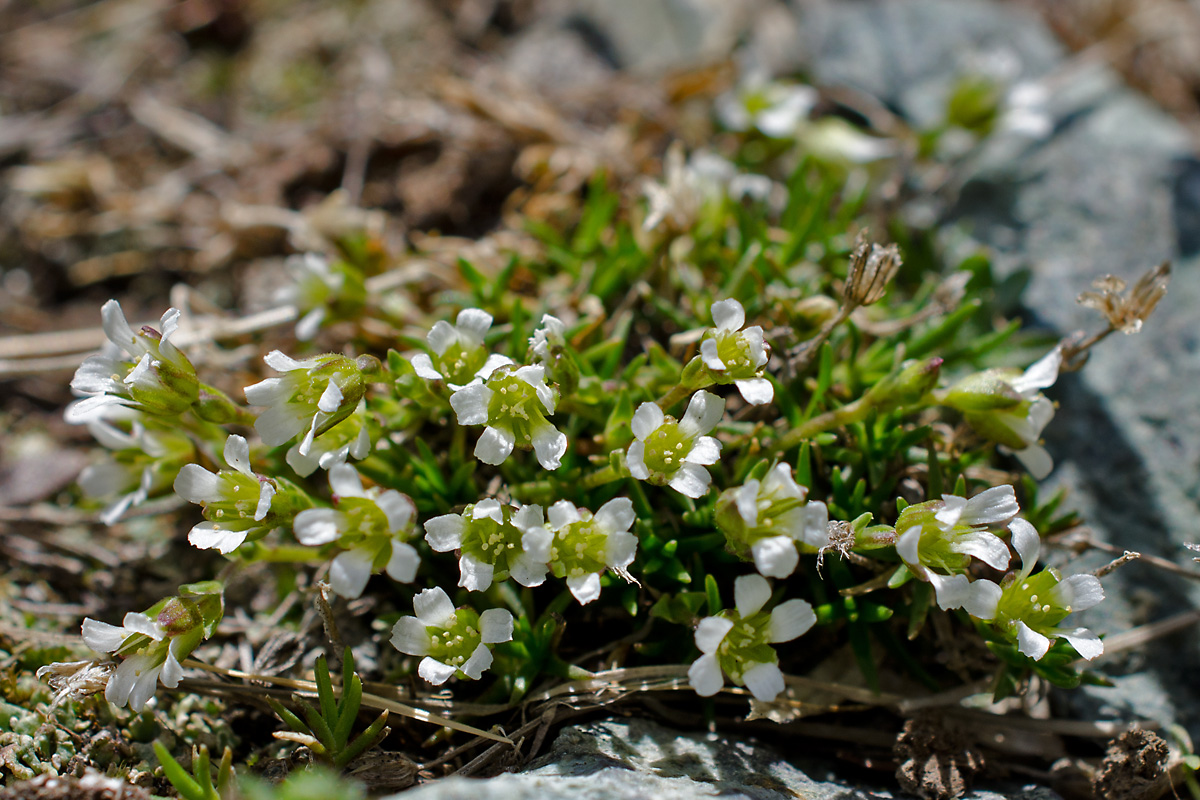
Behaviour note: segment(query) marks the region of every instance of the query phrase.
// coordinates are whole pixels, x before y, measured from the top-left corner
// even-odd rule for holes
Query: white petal
[[[102,307],[102,326],[107,337],[112,342],[134,356],[140,355],[140,350],[136,344],[136,337],[125,317],[118,301],[110,299]]]
[[[339,595],[348,599],[354,599],[361,595],[371,575],[375,553],[361,548],[356,548],[344,552],[335,557],[330,565],[329,582],[332,589]]]
[[[1084,628],[1078,628],[1068,632],[1059,631],[1058,636],[1066,640],[1084,660],[1091,660],[1102,654],[1104,650],[1103,642],[1092,632]]]
[[[491,608],[483,612],[480,616],[480,633],[482,642],[490,644],[511,641],[513,637],[514,623],[513,615],[508,610],[497,608]]]
[[[434,685],[440,685],[444,683],[458,671],[455,667],[446,665],[427,656],[423,658],[418,667],[418,673],[421,678]]]
[[[644,444],[641,440],[636,440],[629,445],[626,455],[626,465],[632,477],[638,480],[647,480],[649,477],[649,471],[644,461]]]
[[[1047,652],[1051,643],[1047,637],[1031,629],[1026,623],[1018,621],[1017,625],[1018,635],[1018,648],[1021,653],[1035,660],[1041,659]]]
[[[159,679],[166,688],[176,688],[183,676],[183,670],[182,666],[169,647],[168,651]]]
[[[149,352],[140,358],[134,368],[127,374],[123,380],[124,385],[132,387],[140,383],[148,388],[154,388],[156,384],[154,376],[150,374],[151,367],[153,362]]]
[[[190,502],[200,504],[214,502],[220,500],[222,496],[220,488],[222,482],[217,474],[212,473],[197,464],[187,464],[182,467],[173,484],[174,491],[179,495]]]
[[[269,513],[273,497],[276,492],[274,485],[269,481],[260,481],[260,494],[253,519],[256,521],[262,521]]]
[[[332,414],[339,409],[344,399],[342,391],[335,380],[331,377],[317,404],[317,408],[321,411],[327,414]]]
[[[293,531],[296,538],[300,543],[309,546],[320,546],[337,540],[341,534],[340,526],[344,523],[342,513],[330,508],[313,508],[304,510],[298,513],[293,522]]]
[[[704,653],[709,654],[715,653],[724,638],[733,627],[734,623],[727,618],[710,616],[703,619],[699,622],[694,634],[696,646]]]
[[[327,315],[327,309],[323,307],[319,307],[313,309],[301,318],[297,323],[295,327],[295,335],[298,341],[311,341],[316,335],[323,321]]]
[[[918,526],[913,526],[902,532],[897,539],[895,547],[897,553],[909,567],[920,567],[919,548],[922,528]]]
[[[149,668],[142,672],[137,678],[128,699],[129,709],[139,713],[154,694],[157,687],[158,677],[162,670],[162,664]]]
[[[413,599],[414,610],[417,617],[423,625],[443,628],[448,627],[453,621],[455,614],[455,608],[447,593],[438,586],[419,592]]]
[[[128,406],[132,401],[108,394],[89,397],[71,403],[64,412],[64,420],[70,424],[81,424],[103,419],[113,406]]]
[[[816,623],[816,616],[812,607],[807,601],[800,599],[792,599],[781,604],[771,611],[768,633],[768,642],[775,643],[790,641],[800,636],[809,630]]]
[[[492,324],[494,318],[483,310],[475,308],[465,308],[457,316],[455,325],[460,332],[469,334],[481,343]]]
[[[568,500],[560,500],[550,507],[547,513],[549,526],[554,531],[560,531],[568,525],[578,522],[582,519],[576,506]]]
[[[428,380],[440,380],[444,377],[434,368],[430,355],[423,353],[412,355],[410,362],[416,374],[423,379]]]
[[[493,581],[494,565],[483,562],[468,554],[464,553],[460,559],[460,580],[458,585],[463,587],[470,591],[484,591],[490,587]]]
[[[600,529],[610,534],[628,531],[636,521],[636,517],[631,499],[624,497],[619,497],[611,500],[601,506],[594,516],[594,524]]]
[[[990,525],[1004,522],[1015,516],[1020,511],[1012,485],[1003,485],[990,488],[969,499],[966,503],[961,520],[966,525]]]
[[[350,446],[349,454],[355,458],[360,460],[366,457],[370,453],[372,444],[368,428],[364,425],[360,430],[354,441]]]
[[[449,323],[443,320],[438,320],[427,335],[427,342],[432,350],[439,356],[443,354],[449,346],[459,341],[459,331]]]
[[[713,370],[722,371],[726,370],[726,365],[719,356],[717,342],[713,339],[706,339],[701,342],[700,349],[700,355],[703,362],[706,366]]]
[[[926,575],[929,581],[934,587],[938,606],[946,611],[962,607],[969,597],[969,580],[965,575],[959,574],[947,576],[931,571],[926,571]]]
[[[429,650],[431,640],[424,623],[412,616],[403,616],[393,626],[390,643],[399,651],[411,655],[426,655]]]
[[[936,520],[944,526],[951,527],[957,524],[967,506],[967,499],[954,495],[949,495],[943,494],[943,507],[934,515]]]
[[[735,299],[730,298],[712,304],[711,311],[714,324],[721,331],[736,331],[743,327],[745,320],[744,307]]]
[[[301,409],[295,406],[279,405],[272,405],[255,419],[254,426],[264,444],[269,447],[274,447],[282,445],[290,441],[308,426],[308,418],[300,414]],[[301,452],[306,455],[308,450],[302,447]]]
[[[1013,453],[1035,480],[1043,480],[1053,471],[1053,461],[1047,450],[1042,445],[1032,444],[1027,447]]]
[[[568,442],[566,436],[549,423],[545,423],[536,427],[532,433],[532,444],[539,463],[545,470],[556,470],[561,464],[561,457],[565,454]]]
[[[1028,368],[1023,375],[1011,381],[1011,385],[1014,390],[1023,394],[1052,386],[1056,380],[1062,361],[1062,345],[1056,347]]]
[[[554,413],[557,401],[557,393],[544,382],[544,367],[540,365],[535,366],[522,366],[516,370],[515,376],[533,388],[538,399],[547,414]]]
[[[760,490],[760,482],[755,479],[750,479],[742,486],[735,490],[734,499],[739,515],[747,526],[752,527],[757,526],[758,516],[758,498]]]
[[[427,520],[424,524],[425,539],[433,550],[439,552],[445,552],[457,549],[461,546],[462,538],[466,528],[466,521],[458,514],[447,514]]]
[[[719,460],[721,449],[721,443],[712,436],[700,436],[695,441],[692,448],[685,457],[686,462],[704,466],[715,464]]]
[[[220,526],[216,523],[206,521],[196,524],[189,533],[188,542],[199,549],[216,549],[223,554],[231,552],[241,545],[248,536],[249,529],[239,530],[231,530]]]
[[[665,417],[664,413],[656,403],[650,402],[644,402],[638,408],[631,419],[631,429],[637,439],[642,442],[654,431],[663,424]]]
[[[511,564],[510,571],[510,577],[515,581],[523,586],[530,587],[540,586],[545,580],[548,571],[548,567],[544,560],[540,560],[525,553],[516,558]]]
[[[477,520],[487,518],[491,519],[500,524],[504,522],[502,505],[495,498],[486,498],[473,505],[471,509],[471,515],[472,519]],[[527,517],[523,515],[521,518],[522,522],[526,521]],[[535,505],[532,505],[528,508],[541,508]],[[516,524],[516,517],[514,514],[514,524]],[[541,524],[539,522],[531,524]],[[522,509],[527,508],[523,505]]]
[[[816,548],[828,546],[830,539],[828,527],[828,510],[824,503],[819,501],[809,501],[798,511],[802,521],[797,527],[801,532],[798,539]]]
[[[689,683],[699,696],[706,697],[714,695],[721,690],[724,684],[724,679],[719,665],[716,656],[711,654],[706,654],[695,660],[688,671]]]
[[[415,578],[420,562],[420,558],[415,548],[406,543],[392,542],[392,551],[386,567],[386,572],[392,579],[402,583],[411,583]]]
[[[473,679],[479,679],[483,671],[487,670],[491,665],[493,661],[493,656],[489,648],[481,642],[476,648],[468,659],[463,664],[460,669],[464,674]]]
[[[990,620],[995,618],[1002,594],[1002,590],[998,584],[989,580],[980,579],[972,582],[969,587],[968,596],[964,599],[963,608],[974,617],[985,620]]]
[[[768,349],[764,343],[763,331],[761,326],[752,326],[741,332],[741,340],[748,348],[755,367],[761,367],[765,365],[769,359],[769,353]]]
[[[95,355],[87,358],[78,368],[69,384],[71,389],[78,394],[89,395],[123,391],[121,382],[113,378],[114,373],[123,372],[125,368],[123,364],[115,359],[100,355]]]
[[[376,504],[384,514],[388,521],[389,532],[394,534],[407,529],[416,512],[413,502],[406,495],[394,490],[386,490],[375,500]]]
[[[490,354],[481,368],[476,371],[475,376],[485,381],[500,367],[512,365],[514,363],[511,358],[500,354]]]
[[[638,539],[634,534],[624,531],[617,531],[609,534],[606,548],[605,563],[612,569],[622,572],[635,558],[637,549]],[[622,573],[622,577],[629,581],[629,576]]]
[[[269,378],[244,388],[244,394],[249,404],[255,406],[275,406],[287,402],[290,398],[294,389],[292,383],[282,378]]]
[[[306,359],[296,360],[277,350],[273,350],[264,357],[264,362],[273,369],[279,372],[286,372],[311,369],[320,365],[320,361],[317,357]]]
[[[229,467],[245,475],[253,475],[249,459],[249,445],[245,438],[234,433],[228,437],[224,446],[223,456],[226,463]]]
[[[700,390],[693,395],[683,418],[679,423],[680,432],[686,437],[693,438],[709,433],[720,420],[724,413],[725,403],[723,399],[704,390]]]
[[[1060,605],[1067,607],[1072,611],[1081,611],[1095,606],[1104,599],[1104,591],[1100,581],[1094,575],[1084,574],[1075,574],[1066,578],[1057,585],[1054,590],[1055,598]]]
[[[140,667],[149,661],[145,654],[138,654],[125,659],[109,678],[105,692],[105,698],[110,702],[119,707],[125,705],[134,687],[140,671]]]
[[[590,573],[585,575],[568,577],[566,581],[568,588],[581,605],[585,605],[599,598],[601,593],[601,582],[599,573]]]
[[[1010,553],[1007,544],[994,534],[984,531],[977,531],[956,537],[950,544],[950,549],[954,552],[975,557],[997,570],[1007,569],[1010,559]]]
[[[520,530],[527,533],[535,530],[547,533],[544,528],[544,514],[541,506],[536,504],[523,504],[512,514],[512,524]]]
[[[735,385],[746,402],[751,405],[764,405],[769,403],[773,400],[774,394],[773,384],[767,378],[737,379]]]
[[[782,672],[776,663],[759,663],[747,667],[743,673],[742,680],[755,698],[762,702],[772,702],[785,688],[785,683]]]
[[[362,498],[366,496],[360,476],[354,467],[344,463],[333,466],[329,471],[329,478],[330,486],[336,498]]]
[[[553,540],[553,534],[546,527],[529,527],[522,535],[522,545],[525,555],[536,562],[546,562],[549,558],[550,551]]]
[[[735,606],[741,618],[745,619],[761,610],[763,606],[770,599],[771,589],[767,580],[760,575],[751,574],[738,577],[735,581]]]
[[[695,499],[701,497],[706,493],[711,482],[711,477],[704,467],[688,463],[684,463],[670,480],[668,485],[685,496]]]
[[[1008,527],[1011,533],[1011,541],[1014,548],[1022,559],[1022,575],[1028,575],[1039,558],[1040,550],[1040,536],[1030,523],[1023,519],[1018,518],[1011,521]]]
[[[161,641],[164,635],[156,620],[143,613],[134,612],[127,612],[122,621],[123,626],[129,631],[145,635],[157,641]]]
[[[473,383],[455,392],[450,399],[450,403],[455,412],[459,425],[466,425],[485,424],[488,420],[488,406],[493,394],[492,390],[480,383]]]
[[[110,653],[118,649],[124,641],[131,634],[126,629],[86,617],[82,624],[82,637],[86,645],[92,649],[101,652]]]
[[[474,452],[475,457],[484,463],[492,465],[498,465],[503,463],[511,453],[515,445],[515,436],[511,431],[489,426],[484,431],[477,442]],[[565,435],[563,441],[563,448],[565,451]]]
[[[777,536],[758,540],[750,547],[756,567],[761,575],[774,578],[784,578],[791,575],[798,564],[799,555],[793,540],[787,536]]]

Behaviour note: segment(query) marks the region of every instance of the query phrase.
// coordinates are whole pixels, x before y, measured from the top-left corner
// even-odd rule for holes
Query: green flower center
[[[487,349],[481,346],[466,348],[459,342],[453,342],[440,356],[434,355],[433,359],[436,363],[438,370],[445,378],[447,382],[459,385],[465,385],[471,382],[487,360]]]
[[[645,438],[644,463],[650,471],[662,474],[672,474],[679,469],[685,457],[690,453],[693,441],[681,431],[678,423],[671,417],[667,417],[663,424]]]
[[[513,561],[523,553],[523,532],[509,521],[512,512],[507,507],[502,512],[506,521],[500,524],[490,517],[471,519],[470,514],[466,514],[467,524],[462,540],[461,551],[484,563],[491,564],[494,568],[494,580],[501,580],[508,575]]]
[[[572,523],[555,533],[550,552],[550,566],[555,576],[559,578],[580,576],[604,571],[607,567],[605,559],[608,538],[606,534],[598,529],[590,514],[580,521]]]
[[[494,427],[506,428],[512,432],[518,444],[530,445],[532,438],[532,429],[538,424],[545,422],[544,410],[533,386],[512,374],[508,368],[500,368],[487,383],[493,393],[488,406],[488,424]]]
[[[1019,620],[1036,631],[1055,627],[1072,612],[1070,608],[1054,604],[1052,600],[1054,591],[1061,579],[1056,570],[1046,569],[1040,572],[1005,586],[997,610],[997,620],[1008,626],[1014,626]]]
[[[426,626],[430,637],[429,656],[449,666],[460,667],[468,660],[481,642],[481,637],[479,616],[473,609],[461,608],[456,610],[448,625],[444,628]]]
[[[731,620],[734,624],[717,648],[716,654],[721,670],[735,682],[740,684],[747,664],[762,663],[777,663],[778,658],[774,649],[767,641],[769,631],[770,617],[768,612],[760,611],[743,620],[735,611],[723,611],[718,616]]]
[[[726,377],[739,379],[753,377],[758,372],[749,344],[740,331],[726,331],[713,335],[717,345],[717,355],[725,365],[724,373]]]

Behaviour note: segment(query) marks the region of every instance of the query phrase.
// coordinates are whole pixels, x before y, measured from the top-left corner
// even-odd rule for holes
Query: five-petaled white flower
[[[542,467],[549,470],[558,469],[567,447],[567,438],[547,420],[545,415],[554,413],[557,402],[557,392],[545,383],[543,366],[520,366],[504,365],[493,370],[484,382],[475,382],[461,388],[451,396],[450,403],[461,425],[486,424],[486,428],[475,446],[474,455],[486,464],[499,465],[505,461],[518,443],[525,447],[532,447]]]
[[[488,498],[466,508],[461,514],[447,514],[425,521],[426,540],[436,552],[460,551],[460,585],[472,591],[485,591],[492,583],[510,576],[523,586],[539,586],[545,579],[553,536],[544,524],[543,509],[537,505],[503,505],[494,499]]]
[[[122,628],[89,618],[85,619],[82,626],[82,634],[85,644],[96,651],[126,656],[108,680],[105,696],[108,701],[119,707],[127,703],[132,711],[140,711],[153,695],[159,680],[168,688],[176,688],[182,676],[181,660],[187,652],[179,653],[188,642],[184,637],[173,637],[165,647],[155,645],[165,640],[167,635],[160,624],[146,614],[131,612],[124,617]]]
[[[802,124],[806,121],[818,98],[817,90],[810,86],[791,84],[771,80],[762,72],[754,72],[744,77],[734,89],[719,96],[714,103],[718,118],[725,127],[734,131],[745,132],[755,127],[767,136],[779,139],[794,138]]]
[[[1009,548],[1002,538],[986,529],[1010,520],[1019,510],[1013,488],[1007,485],[990,488],[969,499],[951,495],[906,507],[896,522],[896,552],[915,576],[932,584],[940,607],[947,610],[962,607],[978,619],[992,619],[1000,591],[995,583],[985,580],[970,581],[966,574],[972,556],[998,570],[1006,569],[1010,560]]]
[[[557,578],[564,578],[573,596],[583,605],[599,598],[601,590],[601,575],[607,567],[628,581],[633,581],[626,569],[636,555],[637,537],[628,531],[636,519],[631,502],[628,498],[616,498],[602,505],[594,516],[586,509],[577,508],[571,501],[561,500],[547,509],[548,527],[553,534],[553,541],[548,554],[550,569]]]
[[[1040,554],[1040,536],[1031,524],[1022,519],[1014,519],[1009,526],[1013,546],[1022,560],[1021,572],[1008,574],[1001,583],[994,624],[1015,640],[1021,653],[1036,660],[1041,659],[1049,650],[1053,639],[1065,639],[1083,659],[1090,660],[1103,653],[1103,643],[1097,635],[1085,628],[1059,626],[1070,613],[1093,607],[1104,599],[1103,587],[1093,574],[1076,574],[1064,578],[1058,570],[1050,568],[1031,574]]]
[[[359,598],[372,572],[382,567],[397,582],[409,583],[414,580],[420,559],[416,549],[406,541],[413,535],[412,524],[417,510],[410,498],[395,490],[364,489],[358,472],[349,464],[337,464],[328,471],[336,508],[313,508],[302,511],[294,518],[293,527],[297,540],[306,545],[319,546],[337,541],[344,550],[332,560],[329,573],[330,586],[338,594],[347,598]]]
[[[823,502],[806,500],[808,489],[795,483],[790,465],[779,462],[762,480],[750,479],[742,486],[724,491],[717,503],[715,522],[725,535],[731,549],[744,557],[749,553],[761,574],[768,577],[783,578],[793,573],[798,563],[800,549],[814,553],[829,544],[828,511]]]
[[[301,341],[311,341],[323,323],[333,315],[345,320],[360,311],[365,303],[366,292],[360,272],[344,263],[333,264],[323,255],[310,252],[290,256],[285,264],[295,282],[279,293],[279,300],[295,303],[301,316],[295,327],[296,338]]]
[[[630,422],[636,440],[630,444],[627,454],[627,464],[631,475],[638,480],[646,480],[657,485],[667,485],[688,497],[698,498],[706,493],[712,478],[704,467],[717,463],[722,445],[716,438],[707,435],[720,420],[724,412],[724,400],[706,391],[693,394],[682,421],[665,415],[655,402],[641,403]]]
[[[701,620],[695,632],[695,641],[702,654],[688,670],[689,683],[700,696],[712,696],[722,689],[725,675],[736,684],[747,687],[756,699],[765,702],[773,701],[786,686],[778,663],[778,657],[771,645],[792,640],[809,630],[817,620],[810,603],[800,599],[792,599],[778,605],[769,614],[761,610],[772,594],[767,579],[755,574],[738,577],[735,581],[735,611],[727,610]]]
[[[186,500],[203,506],[206,520],[194,526],[187,538],[192,545],[201,549],[216,549],[226,554],[240,546],[252,533],[264,534],[281,523],[281,509],[272,509],[279,488],[276,480],[258,475],[250,468],[248,441],[235,433],[227,438],[223,454],[225,462],[231,469],[213,473],[198,464],[185,464],[174,481],[174,491]]]
[[[146,326],[134,334],[116,300],[108,300],[102,308],[103,329],[110,343],[100,353],[88,357],[78,369],[70,384],[72,390],[85,398],[71,404],[63,415],[68,423],[84,423],[103,417],[107,407],[115,405],[129,406],[157,416],[176,416],[191,407],[199,397],[199,385],[194,368],[187,357],[169,340],[177,329],[180,312],[173,308],[164,313],[160,322],[161,332]]]
[[[413,599],[415,615],[402,617],[394,624],[391,642],[401,653],[424,657],[417,668],[419,676],[434,685],[442,685],[453,675],[478,680],[483,672],[491,666],[493,659],[490,645],[512,640],[514,627],[513,615],[505,609],[491,608],[480,614],[466,607],[456,609],[443,589],[436,587],[419,592]]]
[[[773,386],[768,378],[762,377],[764,367],[769,359],[769,349],[764,343],[761,325],[742,329],[745,323],[745,313],[741,304],[733,298],[713,303],[711,311],[715,327],[706,334],[700,345],[700,357],[716,382],[723,384],[734,383],[748,404],[757,405],[769,403],[773,398]]]
[[[513,363],[508,357],[497,354],[489,354],[484,345],[484,338],[493,321],[492,315],[477,308],[466,308],[458,314],[455,324],[451,325],[443,320],[437,321],[427,335],[427,341],[432,354],[418,353],[410,359],[416,375],[427,380],[444,380],[450,389],[457,390],[469,384],[486,379],[497,367]]]
[[[350,457],[360,461],[371,452],[372,444],[371,435],[365,412],[365,402],[361,401],[354,413],[325,432],[320,438],[313,441],[307,454],[300,454],[300,443],[294,444],[286,453],[286,463],[302,477],[310,476],[318,467],[327,470],[338,464],[345,464]]]
[[[267,407],[255,420],[254,427],[268,448],[286,443],[302,432],[306,432],[297,452],[303,456],[309,455],[315,437],[328,430],[351,414],[357,406],[365,391],[365,379],[360,364],[346,356],[329,354],[296,361],[276,349],[263,358],[268,366],[284,374],[280,377],[269,378],[245,388],[245,395],[250,405]]]

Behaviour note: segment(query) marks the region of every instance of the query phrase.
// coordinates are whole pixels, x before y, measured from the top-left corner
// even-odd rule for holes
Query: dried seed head
[[[1094,291],[1082,292],[1076,300],[1082,305],[1098,310],[1104,315],[1113,329],[1128,334],[1136,333],[1166,293],[1170,276],[1170,262],[1164,262],[1149,271],[1139,279],[1127,297],[1125,294],[1126,282],[1109,274],[1093,282]]]
[[[851,258],[850,266],[843,295],[845,303],[852,306],[867,306],[879,301],[902,264],[902,260],[897,246],[893,244],[885,247],[867,242],[861,233]]]

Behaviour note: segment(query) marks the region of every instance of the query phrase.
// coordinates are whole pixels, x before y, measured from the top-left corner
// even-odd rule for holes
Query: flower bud
[[[886,377],[873,386],[866,395],[867,401],[882,412],[919,402],[930,391],[936,386],[943,358],[933,358],[922,361],[911,360],[902,365],[900,370]]]

